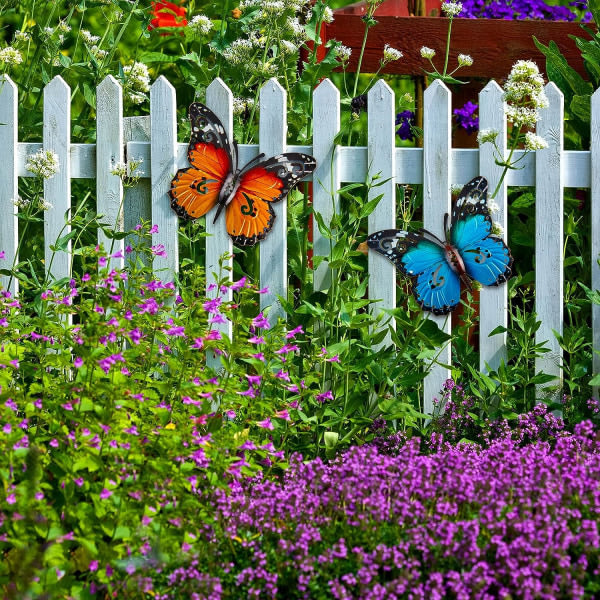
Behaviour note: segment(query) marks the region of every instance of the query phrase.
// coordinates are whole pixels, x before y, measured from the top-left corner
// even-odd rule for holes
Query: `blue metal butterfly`
[[[482,177],[477,177],[465,185],[452,206],[451,223],[448,228],[448,213],[444,217],[445,242],[424,228],[415,233],[393,229],[376,232],[368,237],[368,247],[383,255],[394,263],[399,270],[413,280],[412,292],[421,307],[438,315],[452,311],[460,302],[460,284],[461,280],[470,290],[472,279],[489,286],[504,283],[510,276],[513,259],[507,246],[501,238],[492,234],[492,222],[487,204],[488,182]]]

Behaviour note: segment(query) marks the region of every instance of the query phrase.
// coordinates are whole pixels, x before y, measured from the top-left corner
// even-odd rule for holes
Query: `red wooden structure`
[[[452,27],[452,33],[450,65],[456,65],[457,53],[470,54],[475,61],[471,67],[461,69],[456,76],[467,78],[501,79],[507,76],[512,66],[519,59],[535,60],[543,73],[545,70],[545,56],[535,48],[532,35],[547,46],[551,40],[556,43],[569,62],[583,77],[587,78],[580,52],[575,43],[569,36],[588,37],[577,22],[556,22],[535,20],[467,19],[455,18]],[[448,22],[446,18],[435,16],[409,16],[407,0],[385,0],[375,13],[378,25],[370,30],[361,70],[365,73],[377,71],[385,43],[403,51],[404,58],[386,65],[385,72],[409,75],[423,75],[423,70],[431,66],[420,55],[420,47],[426,46],[436,50],[435,64],[441,69],[436,60],[442,61],[445,53]],[[335,11],[335,20],[326,26],[325,39],[336,39],[353,50],[348,70],[353,72],[356,68],[364,33],[364,24],[360,17],[366,13],[366,4],[362,2]],[[440,1],[426,0],[426,14],[439,14]]]

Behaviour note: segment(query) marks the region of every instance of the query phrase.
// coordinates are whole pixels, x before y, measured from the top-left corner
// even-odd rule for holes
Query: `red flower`
[[[185,16],[187,10],[186,8],[167,1],[158,1],[156,2],[152,2],[152,13],[154,17],[151,21],[148,27],[149,30],[159,27],[180,27],[188,25]]]

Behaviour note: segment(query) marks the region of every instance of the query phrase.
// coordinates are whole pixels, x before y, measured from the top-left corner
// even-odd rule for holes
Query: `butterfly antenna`
[[[445,213],[444,220],[444,230],[446,239],[449,243],[450,238],[450,234],[448,224],[449,214],[447,213]]]

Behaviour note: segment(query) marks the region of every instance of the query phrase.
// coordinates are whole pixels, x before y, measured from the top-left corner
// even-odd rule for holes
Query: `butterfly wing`
[[[311,156],[300,153],[285,153],[273,157],[254,166],[251,163],[241,171],[239,185],[226,209],[226,228],[237,246],[250,246],[263,239],[273,226],[275,215],[271,204],[280,201],[306,176],[314,171],[317,161]]]
[[[450,239],[451,243],[458,251],[462,257],[467,275],[485,285],[498,285],[507,281],[511,274],[511,269],[513,260],[509,249],[501,238],[492,234],[492,222],[487,204],[487,181],[481,177],[477,177],[465,185],[453,206],[451,224]]]
[[[188,157],[191,167],[180,169],[172,180],[170,192],[171,206],[180,217],[195,219],[207,213],[217,202],[222,185],[227,176],[237,165],[237,146],[230,141],[220,120],[209,108],[200,103],[193,103],[190,107],[191,136],[188,148]]]
[[[369,247],[392,261],[401,272],[412,279],[412,292],[421,307],[438,315],[446,314],[455,308],[460,300],[460,278],[452,269],[446,259],[445,249],[435,237],[425,230],[415,233],[392,229],[377,232],[369,236],[367,243]]]

